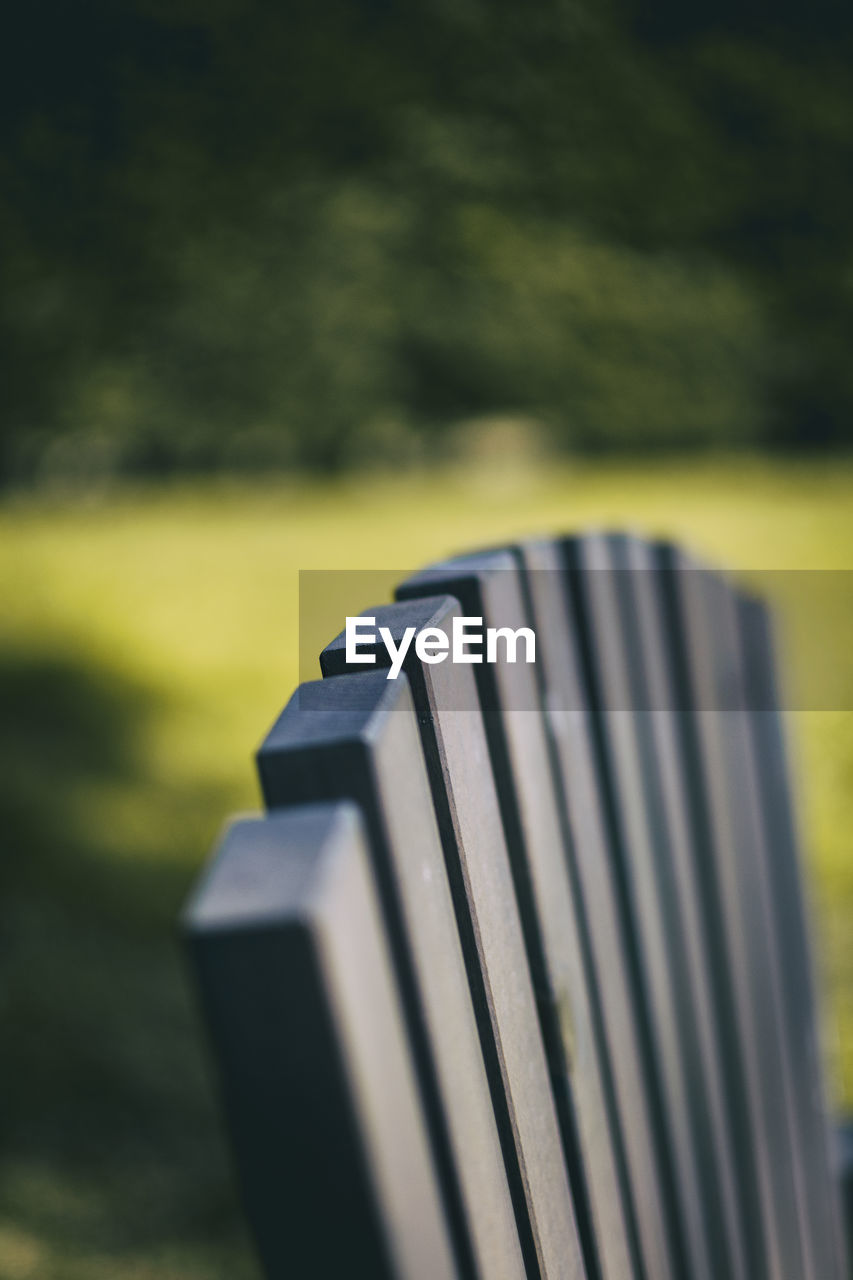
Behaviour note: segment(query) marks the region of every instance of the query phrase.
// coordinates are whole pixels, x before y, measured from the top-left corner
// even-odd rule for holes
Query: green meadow
[[[435,474],[355,475],[340,481],[201,482],[109,490],[89,498],[55,494],[5,500],[0,509],[0,689],[0,813],[2,817],[3,1101],[0,1140],[0,1280],[214,1280],[239,1280],[254,1274],[235,1204],[198,1025],[187,988],[175,923],[182,903],[227,814],[259,807],[251,754],[298,679],[298,569],[410,569],[448,552],[555,529],[616,525],[675,536],[714,560],[745,570],[853,569],[853,463],[797,464],[740,458],[697,464],[511,464]],[[835,1104],[853,1104],[853,862],[847,848],[853,821],[853,714],[814,709],[791,715],[817,947],[825,1051]],[[805,656],[789,645],[789,678]],[[795,636],[799,619],[791,615],[785,632]]]

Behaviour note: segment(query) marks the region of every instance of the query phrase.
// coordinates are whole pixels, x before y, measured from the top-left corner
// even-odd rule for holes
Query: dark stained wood
[[[703,916],[700,856],[689,816],[687,765],[679,742],[675,673],[666,633],[660,574],[652,545],[635,537],[610,539],[618,560],[617,574],[623,613],[623,644],[629,663],[636,668],[633,689],[638,729],[641,733],[650,798],[658,810],[656,852],[664,882],[661,891],[669,964],[673,973],[678,1031],[689,1097],[690,1121],[697,1156],[715,1274],[754,1278],[764,1272],[760,1238],[751,1228],[733,1134],[733,1119],[728,1110],[720,1043],[715,1020],[710,976],[713,958]]]
[[[579,652],[569,618],[562,558],[553,543],[528,542],[516,549],[529,616],[536,628],[538,685],[555,778],[555,792],[560,812],[567,874],[576,908],[588,998],[598,1041],[602,1090],[611,1116],[615,1158],[625,1212],[635,1233],[637,1253],[646,1275],[679,1274],[679,1266],[663,1204],[663,1184],[653,1116],[644,1082],[639,1022],[630,986],[631,961],[621,923],[594,752],[591,721],[583,686]]]
[[[815,1274],[841,1278],[848,1274],[838,1185],[832,1164],[831,1132],[822,1077],[818,1023],[806,913],[806,895],[782,715],[771,620],[767,607],[759,600],[742,596],[737,601],[744,679],[754,764],[758,781],[760,813],[769,863],[769,889],[780,964],[785,1032],[793,1068],[794,1110],[813,1249]]]
[[[298,803],[347,798],[357,801],[364,814],[380,893],[436,1159],[458,1251],[468,1248],[470,1273],[482,1277],[523,1277],[524,1267],[436,822],[407,678],[389,682],[381,670],[314,682],[297,691],[262,744],[257,759],[265,801],[270,809]],[[582,1275],[572,1268],[567,1240],[561,1276]]]
[[[354,805],[300,807],[272,817],[236,822],[225,835],[186,912],[185,925],[210,1035],[217,1053],[225,1104],[247,1212],[268,1277],[310,1276],[328,1280],[352,1274],[375,1280],[452,1280],[457,1276],[403,1025],[399,998],[372,880],[363,829]]]
[[[472,668],[447,661],[437,664],[422,663],[411,644],[403,667],[411,688],[468,971],[493,1100],[522,1237],[528,1234],[535,1264],[544,1272],[552,1273],[557,1250],[573,1247],[565,1232],[572,1217],[571,1196],[562,1154],[561,1140],[498,805]],[[437,628],[450,637],[454,618],[462,613],[454,598],[436,597],[368,609],[377,627],[387,628],[397,646],[409,629]],[[344,632],[321,653],[321,669],[329,677],[347,671]],[[391,660],[382,641],[362,647],[386,668]],[[630,1278],[627,1255],[613,1277]]]
[[[473,669],[484,716],[488,745],[546,1046],[556,1087],[556,1097],[578,1215],[588,1219],[588,1233],[601,1242],[602,1268],[624,1266],[624,1253],[635,1256],[614,1146],[617,1141],[604,1095],[600,1037],[596,1030],[579,916],[582,907],[573,894],[564,826],[561,817],[535,669],[524,662],[474,665]],[[466,616],[482,617],[486,626],[530,626],[517,565],[511,552],[478,555],[436,566],[401,585],[397,594],[407,600],[442,591],[457,597]],[[668,1272],[662,1226],[653,1226],[657,1189],[647,1186],[643,1192],[651,1273],[665,1278]],[[641,1094],[628,1066],[622,1073],[623,1083],[640,1108],[637,1133],[643,1122]],[[645,1146],[635,1168],[647,1185],[652,1167]],[[605,1260],[608,1244],[612,1246],[610,1263]]]
[[[383,640],[373,640],[374,666],[347,661],[344,632],[322,652],[323,680],[301,684],[263,743],[257,761],[268,817],[234,824],[190,902],[184,923],[221,1082],[247,1212],[267,1275],[425,1280],[844,1280],[847,1264],[838,1181],[826,1115],[804,889],[768,610],[671,546],[620,534],[592,534],[475,553],[431,566],[399,586],[396,603],[366,611],[395,645],[425,629],[451,636],[460,620],[527,633],[513,662],[498,640],[498,661],[432,662],[412,643],[393,679]]]
[[[757,1216],[762,1226],[768,1276],[774,1280],[811,1274],[801,1235],[801,1199],[798,1193],[779,1021],[778,977],[771,948],[767,893],[758,848],[760,838],[751,787],[747,729],[743,709],[729,587],[720,575],[703,569],[676,550],[661,549],[684,668],[684,727],[697,776],[694,797],[697,827],[705,840],[708,864],[707,905],[719,917],[713,922],[720,935],[716,961],[726,976],[720,992],[731,1007],[728,1048],[738,1062],[729,1076],[736,1089],[742,1089],[741,1112],[748,1139],[742,1143],[743,1157],[755,1163]]]

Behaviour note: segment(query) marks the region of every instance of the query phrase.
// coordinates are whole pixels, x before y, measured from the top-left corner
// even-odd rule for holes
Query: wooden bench
[[[840,1196],[825,1109],[800,864],[767,608],[675,548],[621,535],[588,535],[482,552],[428,568],[400,585],[395,603],[365,610],[399,644],[410,629],[451,634],[454,618],[479,617],[485,626],[532,629],[536,661],[424,662],[410,644],[398,679],[388,679],[389,649],[376,639],[350,662],[343,632],[321,653],[322,678],[299,687],[258,751],[266,817],[240,820],[227,831],[186,912],[185,923],[249,1221],[268,1277],[662,1280],[842,1280],[847,1273]]]

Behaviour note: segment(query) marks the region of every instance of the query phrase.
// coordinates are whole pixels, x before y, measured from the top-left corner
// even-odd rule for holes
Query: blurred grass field
[[[185,986],[174,924],[180,905],[226,814],[259,805],[250,755],[297,680],[297,570],[307,568],[411,568],[446,552],[526,534],[593,524],[624,525],[675,536],[717,560],[747,569],[853,568],[853,463],[799,465],[738,458],[705,464],[513,466],[428,476],[356,476],[340,482],[199,483],[112,491],[95,499],[8,499],[0,509],[0,688],[0,813],[4,835],[2,960],[4,1041],[0,1149],[0,1280],[238,1279],[254,1274],[236,1210],[197,1026]],[[816,710],[792,715],[809,856],[828,1063],[835,1102],[853,1105],[853,863],[847,851],[853,816],[853,714]]]

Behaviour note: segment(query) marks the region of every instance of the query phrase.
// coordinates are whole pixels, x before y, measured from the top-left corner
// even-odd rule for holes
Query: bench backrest
[[[388,679],[389,649],[378,640],[362,650],[376,665],[349,662],[343,632],[321,654],[322,680],[300,686],[262,745],[257,760],[268,817],[239,822],[225,836],[185,915],[247,1212],[267,1275],[638,1280],[844,1280],[844,1243],[822,1083],[799,852],[767,609],[674,548],[622,535],[588,535],[481,552],[432,566],[399,585],[396,603],[365,610],[398,646],[405,635],[475,616],[487,627],[531,630],[535,662],[499,646],[496,662],[424,661],[410,644],[398,679]]]

